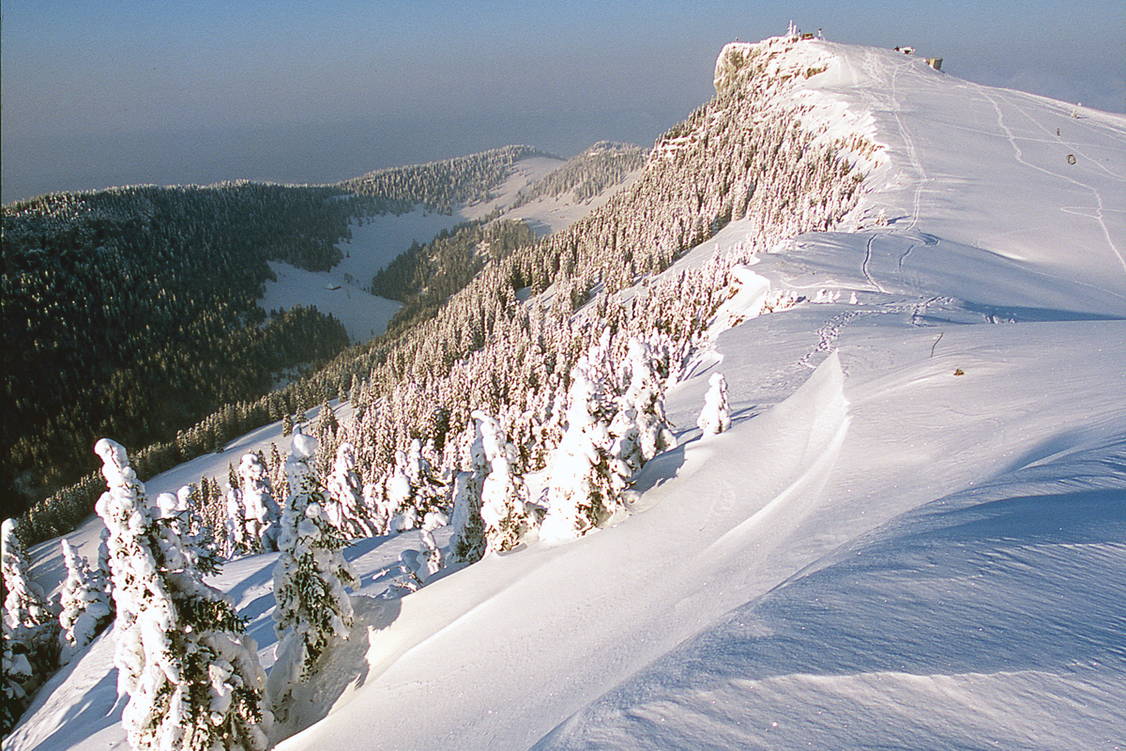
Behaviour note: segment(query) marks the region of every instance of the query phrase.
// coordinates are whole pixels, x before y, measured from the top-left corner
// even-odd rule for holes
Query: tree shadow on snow
[[[31,751],[53,751],[74,746],[109,727],[120,723],[122,710],[127,702],[127,697],[117,698],[117,670],[111,669],[106,671],[95,684],[85,690],[80,698],[52,721],[58,729],[35,746],[31,747]],[[35,699],[22,718],[26,720],[43,707],[55,690],[64,684],[96,647],[112,649],[112,626],[104,631],[81,656],[62,668],[41,687]],[[20,731],[18,725],[12,732]]]
[[[293,691],[286,719],[282,724],[283,733],[277,738],[284,738],[301,731],[325,718],[342,695],[348,690],[357,690],[365,684],[369,676],[367,653],[370,647],[372,633],[386,630],[397,618],[401,609],[400,599],[385,600],[362,596],[352,596],[355,619],[347,640],[336,641],[323,656],[316,671],[308,680]]]
[[[658,455],[645,465],[634,477],[631,486],[632,490],[640,494],[659,486],[676,477],[684,463],[687,447],[701,439],[701,431],[696,426],[675,431],[677,446]],[[731,421],[733,426],[754,418],[763,411],[757,404],[731,412]]]

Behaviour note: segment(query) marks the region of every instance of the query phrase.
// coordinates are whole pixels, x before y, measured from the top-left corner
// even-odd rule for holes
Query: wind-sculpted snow
[[[1126,705],[1126,643],[1121,606],[1126,592],[1126,432],[1092,441],[1064,439],[1051,447],[1052,454],[980,486],[939,499],[899,516],[762,597],[750,601],[564,723],[536,745],[537,749],[831,748],[1113,748],[1122,731],[1122,707]]]

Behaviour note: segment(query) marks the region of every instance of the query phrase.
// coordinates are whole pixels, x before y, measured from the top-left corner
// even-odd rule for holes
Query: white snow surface
[[[879,144],[863,203],[840,231],[795,237],[738,274],[744,290],[716,320],[714,342],[665,401],[680,444],[654,459],[636,478],[634,512],[624,522],[565,545],[534,544],[449,573],[401,600],[376,600],[402,550],[422,548],[416,531],[357,542],[346,554],[362,577],[355,599],[357,623],[323,672],[304,686],[280,749],[370,748],[707,749],[808,748],[1121,748],[1126,734],[1126,271],[1121,255],[1126,244],[1126,119],[1017,92],[969,84],[891,51],[814,41],[801,43],[781,62],[796,69],[829,66],[803,83],[808,125],[837,135],[857,129]],[[4,749],[114,748],[124,743],[108,636],[104,635],[43,688]],[[273,641],[269,584],[275,553],[230,562],[214,583],[231,593],[270,665]],[[715,369],[728,379],[732,427],[701,442],[695,421]],[[747,244],[746,226],[736,221],[677,263],[692,266]],[[214,454],[152,480],[149,495],[226,466],[227,456]],[[32,549],[34,574],[47,591],[62,579],[57,540]],[[808,301],[773,314],[763,305],[769,293],[788,291]],[[68,536],[88,558],[97,550],[97,526]],[[278,434],[271,425],[236,442],[229,457]]]

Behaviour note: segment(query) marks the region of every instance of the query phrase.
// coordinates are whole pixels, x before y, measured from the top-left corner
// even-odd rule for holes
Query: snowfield
[[[329,655],[329,665],[299,690],[278,749],[731,749],[786,748],[1119,749],[1126,745],[1126,162],[1126,118],[959,80],[892,51],[809,40],[779,63],[798,71],[826,66],[801,84],[806,127],[829,137],[858,131],[878,145],[859,209],[837,231],[794,237],[738,273],[742,288],[717,319],[710,347],[666,400],[679,445],[654,459],[635,477],[633,512],[626,521],[563,546],[538,543],[461,568],[402,599],[380,599],[401,551],[421,548],[417,531],[356,542],[346,553],[360,574],[353,634]],[[112,629],[47,683],[3,748],[18,751],[125,748],[112,663]],[[230,562],[217,580],[248,620],[265,666],[273,663],[271,553]],[[245,450],[281,440],[276,424],[149,482],[149,496],[225,468]],[[695,425],[712,373],[726,376],[733,426],[724,434],[702,437]],[[666,275],[748,245],[746,223],[734,222],[680,260]],[[57,540],[33,548],[34,574],[48,591],[63,578]],[[95,554],[100,523],[96,518],[69,537],[88,558]],[[804,301],[776,313],[763,306],[769,295],[788,292]]]

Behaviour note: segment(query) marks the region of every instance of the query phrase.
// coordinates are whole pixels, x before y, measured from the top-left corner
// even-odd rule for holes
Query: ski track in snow
[[[917,226],[920,216],[923,191],[930,179],[921,162],[916,144],[900,114],[902,104],[897,89],[897,79],[901,71],[912,66],[914,60],[908,60],[895,66],[890,77],[885,76],[879,72],[880,65],[876,60],[874,51],[867,51],[864,59],[865,71],[871,79],[887,83],[890,103],[884,105],[894,117],[900,136],[905,144],[907,157],[912,167],[918,175],[912,200],[911,223],[905,227],[906,232],[912,230]]]
[[[869,267],[872,257],[872,249],[876,237],[876,233],[871,233],[867,239],[865,249],[865,256],[862,262],[861,267],[862,273],[871,285],[878,291],[882,293],[887,293],[887,290],[874,278],[870,272]]]
[[[913,251],[916,246],[916,243],[911,243],[903,253],[897,258],[897,269],[901,271],[906,260]]]
[[[1092,186],[1070,177],[1031,163],[1024,159],[1023,153],[1014,134],[1005,121],[1002,110],[996,98],[990,95],[985,87],[980,86],[975,89],[980,96],[991,104],[996,114],[997,125],[1009,142],[1012,148],[1017,162],[1029,168],[1080,187],[1092,193],[1097,205],[1095,220],[1100,227],[1110,249],[1117,258],[1125,273],[1126,271],[1126,258],[1114,243],[1103,217],[1103,200],[1100,192]],[[1026,112],[1025,117],[1030,117]]]

